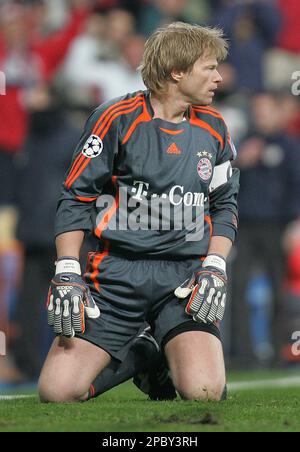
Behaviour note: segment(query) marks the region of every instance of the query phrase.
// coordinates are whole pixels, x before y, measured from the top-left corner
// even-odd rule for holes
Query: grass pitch
[[[44,405],[40,404],[35,394],[25,399],[0,400],[0,431],[18,431],[35,432],[48,431],[71,432],[221,432],[254,432],[274,432],[278,431],[291,432],[300,432],[300,387],[287,387],[267,389],[236,389],[229,393],[228,401],[220,403],[208,402],[193,402],[177,400],[172,402],[151,402],[129,382],[86,404]],[[229,383],[244,382],[249,381],[253,382],[268,379],[275,381],[280,377],[286,377],[288,374],[260,373],[253,374],[233,374],[229,376]],[[299,373],[288,373],[292,378],[299,377]]]

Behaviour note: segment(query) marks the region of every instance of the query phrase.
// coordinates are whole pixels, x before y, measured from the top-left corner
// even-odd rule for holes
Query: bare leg
[[[69,339],[62,337],[57,337],[53,343],[46,360],[40,376],[38,388],[41,401],[57,403],[80,401],[87,400],[89,388],[91,384],[98,374],[110,363],[111,359],[110,355],[100,348],[84,340],[77,338]]]
[[[225,369],[222,346],[221,341],[211,334],[199,331],[193,331],[180,334],[171,340],[166,344],[165,351],[174,385],[182,398],[189,400],[221,400],[226,382]]]

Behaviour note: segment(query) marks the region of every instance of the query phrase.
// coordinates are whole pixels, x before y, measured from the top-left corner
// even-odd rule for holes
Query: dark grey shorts
[[[219,337],[219,330],[216,326],[196,323],[185,312],[185,305],[188,300],[180,303],[174,294],[174,290],[195,272],[201,269],[201,259],[179,260],[160,260],[133,258],[97,253],[90,253],[88,258],[85,279],[91,289],[92,295],[100,310],[101,314],[97,320],[86,319],[86,330],[84,335],[76,335],[102,348],[115,358],[122,361],[126,355],[128,350],[126,346],[137,333],[146,321],[151,325],[153,334],[158,343],[164,346],[166,342],[181,332],[195,330],[205,331]]]

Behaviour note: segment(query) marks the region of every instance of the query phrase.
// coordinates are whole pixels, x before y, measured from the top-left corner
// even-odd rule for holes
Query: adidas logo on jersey
[[[172,154],[179,155],[181,154],[181,151],[175,143],[173,143],[168,147],[167,152],[168,154]]]

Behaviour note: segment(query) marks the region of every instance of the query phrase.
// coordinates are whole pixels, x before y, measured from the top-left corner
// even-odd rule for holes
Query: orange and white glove
[[[190,279],[185,281],[182,285],[175,290],[175,295],[180,299],[184,299],[191,296],[186,306],[186,313],[192,316],[195,321],[206,323],[214,323],[222,320],[225,312],[227,292],[226,262],[224,258],[215,254],[207,256],[202,265],[202,269],[198,273],[193,275]]]

